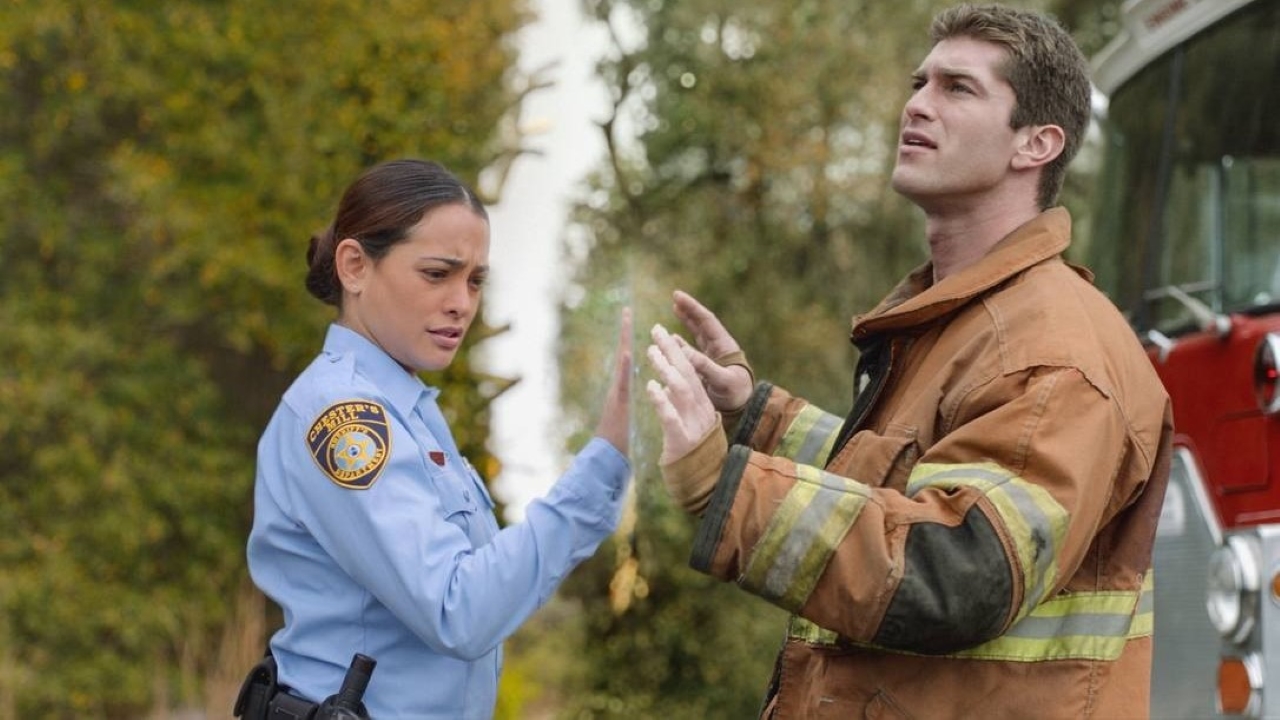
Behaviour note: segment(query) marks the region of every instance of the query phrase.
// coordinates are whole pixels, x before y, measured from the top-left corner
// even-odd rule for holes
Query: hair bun
[[[334,229],[331,224],[327,229],[311,237],[306,254],[308,272],[305,283],[308,290],[313,296],[328,304],[337,306],[341,298],[334,260]]]

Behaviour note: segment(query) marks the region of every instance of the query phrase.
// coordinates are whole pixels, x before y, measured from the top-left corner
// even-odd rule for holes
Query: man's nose
[[[932,117],[932,108],[927,86],[914,91],[905,104],[903,110],[903,119],[908,120],[914,118],[922,118],[926,119]]]

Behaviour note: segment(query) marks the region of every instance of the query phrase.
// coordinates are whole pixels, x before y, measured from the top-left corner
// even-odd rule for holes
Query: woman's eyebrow
[[[442,256],[423,256],[418,259],[425,261],[435,261],[443,263],[454,268],[459,267],[465,264],[465,262],[459,258]]]
[[[457,269],[466,265],[465,261],[459,258],[442,256],[421,256],[420,261],[434,261],[442,263],[453,269]],[[476,270],[480,272],[488,272],[491,267],[487,264],[476,265]]]

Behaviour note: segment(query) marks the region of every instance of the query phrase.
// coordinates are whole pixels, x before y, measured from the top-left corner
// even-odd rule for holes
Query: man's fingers
[[[703,414],[714,411],[714,405],[700,376],[680,345],[661,325],[655,325],[651,332],[654,343],[647,348],[648,361],[664,387],[668,397],[678,412]]]
[[[678,290],[673,293],[673,306],[674,312],[683,325],[691,332],[699,349],[710,355],[718,355],[737,349],[736,343],[716,315],[687,293]]]
[[[650,345],[647,349],[647,355],[651,366],[657,376],[666,398],[679,410],[685,410],[696,403],[696,397],[692,391],[695,386],[701,392],[702,387],[690,365],[687,371],[683,371],[673,362],[673,358],[658,345]],[[687,360],[683,364],[687,366]],[[679,355],[678,351],[674,354]]]
[[[683,355],[704,385],[713,380],[722,369],[717,363],[709,358],[705,353],[689,344],[682,336],[673,334],[672,336]]]
[[[705,379],[721,370],[721,366],[700,351],[684,343],[681,348],[686,359],[694,370],[701,378]]]
[[[649,380],[646,384],[646,393],[659,420],[663,435],[663,441],[660,463],[667,463],[682,456],[692,448],[695,441],[690,438],[690,434],[683,418],[671,401],[667,389],[656,380]]]
[[[690,295],[682,291],[676,290],[673,295],[673,311],[682,324],[692,332],[700,347],[705,348],[706,343],[711,339],[709,336],[718,322],[713,314]]]
[[[677,337],[672,335],[660,324],[655,324],[651,331],[651,336],[655,345],[661,352],[662,356],[675,373],[687,380],[697,380],[697,373],[682,349]],[[663,380],[669,384],[669,380]]]
[[[669,420],[673,419],[678,421],[679,417],[666,394],[665,388],[656,380],[651,379],[646,384],[646,392],[662,424],[665,431]]]
[[[709,319],[715,320],[715,315],[691,295],[684,291],[680,290],[676,290],[673,294],[673,301],[677,314],[698,321]]]
[[[663,431],[663,456],[669,459],[681,457],[690,451],[716,421],[715,406],[691,360],[686,355],[687,344],[683,344],[658,323],[651,328],[652,343],[646,351],[649,362],[658,378],[646,383],[646,391],[658,414]]]

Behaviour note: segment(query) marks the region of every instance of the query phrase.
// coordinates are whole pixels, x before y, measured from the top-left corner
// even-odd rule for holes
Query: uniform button
[[[469,491],[464,491],[464,499],[468,502],[472,501],[471,500],[471,499]]]

